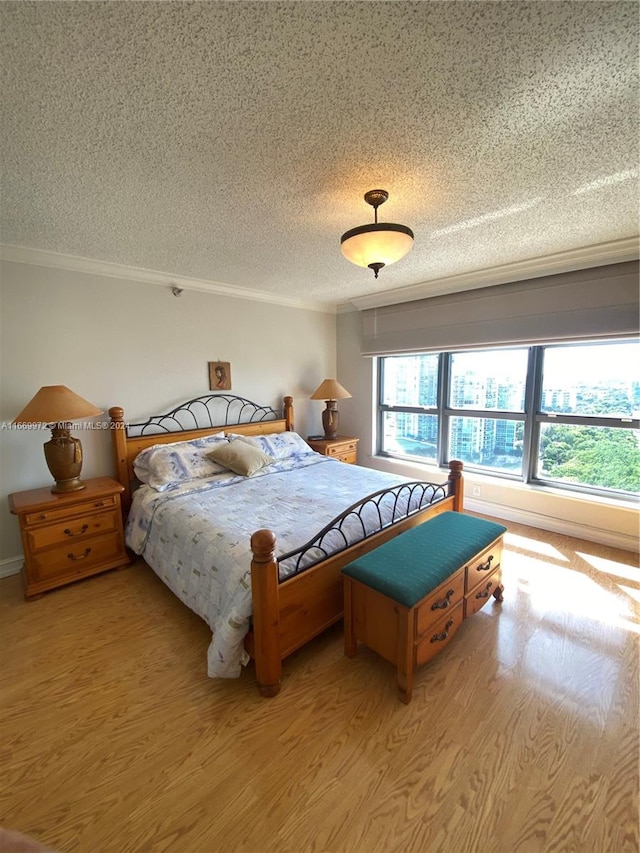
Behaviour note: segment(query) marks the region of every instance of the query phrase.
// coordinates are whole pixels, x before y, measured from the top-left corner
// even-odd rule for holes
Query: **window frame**
[[[432,415],[438,418],[437,439],[438,443],[436,464],[441,468],[446,468],[449,461],[450,424],[454,417],[518,421],[524,424],[521,473],[511,473],[465,462],[465,470],[501,480],[625,501],[637,501],[637,493],[569,482],[537,475],[540,440],[544,424],[640,430],[640,419],[634,418],[549,413],[542,410],[544,351],[552,348],[604,344],[640,342],[637,338],[614,338],[595,341],[565,341],[528,346],[523,412],[497,410],[458,408],[449,405],[451,385],[451,370],[452,356],[458,353],[468,353],[472,350],[457,349],[438,353],[438,385],[436,406],[422,407],[384,404],[384,359],[411,357],[437,354],[432,352],[397,354],[377,357],[376,454],[386,458],[408,461],[414,464],[433,464],[417,456],[393,452],[383,449],[384,435],[383,425],[385,413],[391,412]],[[501,350],[525,349],[522,345],[478,348],[475,352],[495,352]]]

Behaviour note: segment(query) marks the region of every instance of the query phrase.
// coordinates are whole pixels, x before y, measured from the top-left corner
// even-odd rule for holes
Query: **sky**
[[[545,357],[544,385],[556,388],[582,383],[589,384],[598,384],[604,381],[620,383],[640,381],[640,342],[571,346],[550,346],[546,348]],[[527,357],[527,348],[506,351],[478,352],[468,352],[463,357],[466,364],[476,370],[482,365],[487,372],[507,378],[512,376],[521,382],[526,375]]]

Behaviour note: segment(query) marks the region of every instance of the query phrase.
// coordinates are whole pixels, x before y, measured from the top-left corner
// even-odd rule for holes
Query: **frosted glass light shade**
[[[373,264],[389,265],[398,261],[412,249],[414,238],[413,232],[407,226],[391,223],[374,223],[354,228],[344,233],[341,239],[341,251],[346,258],[355,264],[364,267],[369,267]]]

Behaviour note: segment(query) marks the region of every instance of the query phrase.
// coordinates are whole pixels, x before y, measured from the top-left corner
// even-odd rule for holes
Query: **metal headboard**
[[[132,488],[135,484],[133,461],[140,451],[156,443],[170,443],[178,439],[188,440],[205,437],[213,432],[230,427],[233,431],[248,435],[257,435],[269,432],[280,432],[294,429],[293,397],[285,395],[282,414],[269,406],[261,406],[245,398],[227,394],[210,394],[184,402],[165,414],[153,415],[145,421],[133,423],[126,422],[123,409],[117,406],[111,407],[109,411],[114,448],[117,478],[124,487],[122,498],[123,512],[127,511],[131,502]]]
[[[234,395],[220,394],[213,394],[192,399],[181,404],[174,409],[164,414],[153,416],[143,422],[127,424],[127,435],[131,438],[148,435],[188,431],[232,424],[251,423],[280,419],[281,414],[271,407],[258,405],[252,401]]]

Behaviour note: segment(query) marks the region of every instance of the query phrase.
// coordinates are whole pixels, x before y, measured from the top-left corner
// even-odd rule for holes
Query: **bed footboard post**
[[[251,548],[253,556],[251,567],[251,577],[253,612],[254,655],[257,680],[263,697],[274,697],[280,690],[282,665],[280,652],[278,566],[275,556],[276,536],[271,530],[262,529],[255,532],[251,538]]]
[[[454,496],[454,511],[463,512],[464,492],[464,482],[462,473],[463,467],[463,462],[458,460],[449,460],[449,466],[450,472],[448,477],[449,489],[449,493]]]

